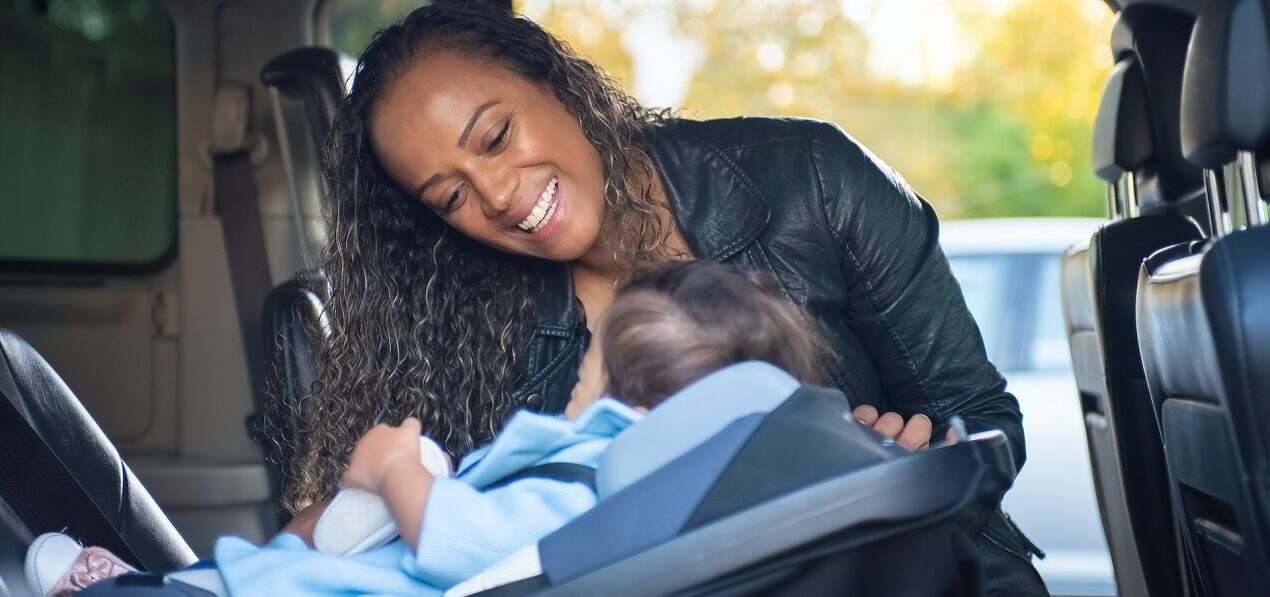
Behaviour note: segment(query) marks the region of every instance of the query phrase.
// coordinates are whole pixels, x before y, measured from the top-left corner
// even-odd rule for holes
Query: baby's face
[[[565,417],[570,420],[574,419],[603,394],[607,382],[603,366],[603,357],[598,339],[592,341],[580,364],[578,372],[579,379],[572,391],[570,400],[565,409]]]

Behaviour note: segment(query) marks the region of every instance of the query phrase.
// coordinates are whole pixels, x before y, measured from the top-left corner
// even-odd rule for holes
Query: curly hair
[[[322,161],[328,191],[323,203],[328,237],[322,260],[329,334],[311,332],[316,348],[317,382],[302,403],[298,426],[283,467],[283,506],[293,512],[332,494],[358,438],[378,422],[396,423],[413,414],[423,422],[425,433],[439,440],[453,456],[461,456],[491,439],[516,407],[513,392],[525,366],[525,354],[534,329],[540,262],[503,253],[465,237],[391,180],[371,150],[370,112],[388,87],[421,58],[443,51],[455,51],[490,61],[551,89],[601,155],[606,215],[601,234],[624,269],[666,257],[667,208],[652,197],[653,165],[644,148],[648,132],[671,115],[642,107],[605,74],[535,23],[506,11],[473,3],[443,2],[418,8],[400,22],[378,32],[359,57],[353,88],[335,118]]]

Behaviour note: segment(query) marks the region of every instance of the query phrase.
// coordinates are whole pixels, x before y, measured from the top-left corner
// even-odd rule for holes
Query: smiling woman
[[[511,72],[456,53],[444,52],[419,63],[388,88],[373,111],[371,122],[373,148],[388,174],[456,229],[486,245],[517,254],[565,262],[587,256],[590,261],[612,260],[612,254],[596,241],[600,234],[605,184],[599,152],[586,138],[577,121],[547,89]]]
[[[694,122],[646,109],[622,92],[616,83],[530,20],[472,3],[445,2],[423,7],[376,35],[361,56],[353,89],[336,119],[327,158],[329,244],[323,268],[329,282],[330,337],[316,338],[319,384],[305,408],[305,419],[286,481],[290,508],[300,508],[329,495],[358,437],[377,423],[418,416],[425,432],[459,456],[489,441],[516,407],[558,413],[565,407],[584,352],[614,297],[614,289],[642,266],[691,256],[727,262],[772,275],[773,288],[822,328],[832,356],[816,360],[819,378],[862,405],[877,430],[915,447],[943,434],[952,416],[961,416],[972,430],[1000,429],[1009,437],[1017,464],[1025,458],[1017,403],[992,365],[938,244],[934,210],[889,169],[834,124],[810,120],[751,118]],[[1044,594],[1025,542],[1000,511],[980,508],[963,522],[977,542],[990,588],[1014,595]]]

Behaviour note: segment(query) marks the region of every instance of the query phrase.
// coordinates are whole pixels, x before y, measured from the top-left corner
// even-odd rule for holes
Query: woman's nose
[[[487,217],[495,217],[505,212],[514,205],[518,186],[518,178],[511,169],[499,170],[487,169],[472,178],[473,183],[482,199],[482,207]]]

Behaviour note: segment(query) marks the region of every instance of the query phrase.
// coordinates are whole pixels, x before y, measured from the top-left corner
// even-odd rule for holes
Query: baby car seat
[[[1014,465],[1004,434],[993,431],[954,444],[911,455],[853,419],[847,398],[837,390],[803,385],[772,365],[750,361],[719,371],[678,393],[615,439],[597,471],[598,506],[535,545],[456,588],[446,595],[654,595],[735,595],[750,594],[979,595],[981,583],[969,540],[955,523],[954,515],[975,502],[997,502],[1014,477]]]

